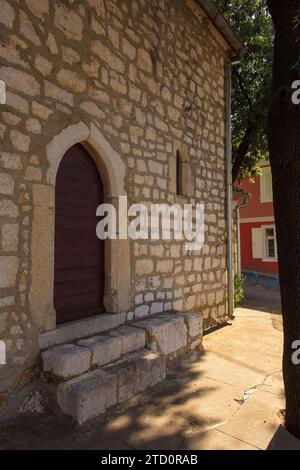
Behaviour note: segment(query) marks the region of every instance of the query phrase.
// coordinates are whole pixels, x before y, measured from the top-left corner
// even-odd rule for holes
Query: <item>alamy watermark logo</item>
[[[127,196],[122,196],[118,198],[118,208],[116,209],[112,204],[106,203],[99,206],[97,210],[96,215],[102,218],[97,225],[97,235],[100,240],[113,239],[151,240],[185,240],[185,247],[187,251],[199,251],[203,248],[204,242],[204,204],[184,204],[183,207],[178,204],[169,205],[165,203],[148,205],[140,203],[133,204],[128,207]]]
[[[295,350],[292,355],[291,359],[293,364],[295,365],[299,365],[300,363],[300,340],[295,340],[292,344],[292,349],[294,349]]]
[[[4,81],[2,80],[0,80],[0,104],[6,104],[6,85]]]
[[[2,365],[6,364],[6,345],[4,341],[0,340],[0,365]]]
[[[299,105],[300,103],[300,80],[295,80],[292,84],[292,90],[295,90],[292,94],[291,100],[292,98],[292,103],[295,105]]]

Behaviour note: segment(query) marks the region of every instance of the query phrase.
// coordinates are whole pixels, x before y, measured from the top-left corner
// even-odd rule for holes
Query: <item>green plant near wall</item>
[[[240,305],[244,298],[244,282],[245,280],[243,276],[241,275],[236,274],[234,277],[234,306],[237,307]]]

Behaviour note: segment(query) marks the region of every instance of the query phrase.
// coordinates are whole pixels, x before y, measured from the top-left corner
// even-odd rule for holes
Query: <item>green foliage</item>
[[[240,167],[239,177],[257,175],[260,160],[268,158],[266,131],[269,88],[272,75],[273,44],[274,36],[272,21],[267,9],[266,0],[249,0],[245,1],[235,0],[215,0],[216,4],[242,41],[248,50],[240,65],[233,67],[233,97],[232,104],[233,144],[233,161],[242,145],[247,129],[253,129],[250,136],[246,151],[246,155]]]
[[[236,274],[234,277],[234,306],[237,307],[240,305],[244,298],[244,286],[245,278],[241,275]]]

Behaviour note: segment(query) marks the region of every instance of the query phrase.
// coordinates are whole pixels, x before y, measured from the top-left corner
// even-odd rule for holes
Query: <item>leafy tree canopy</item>
[[[217,6],[246,46],[247,52],[240,65],[233,67],[233,87],[232,110],[233,140],[233,182],[246,176],[254,176],[259,173],[259,162],[263,159],[268,159],[268,154],[266,133],[268,100],[272,71],[273,47],[274,34],[272,23],[265,0],[214,0]]]

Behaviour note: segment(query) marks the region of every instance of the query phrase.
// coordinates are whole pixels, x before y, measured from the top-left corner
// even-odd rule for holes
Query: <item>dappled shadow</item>
[[[96,422],[84,427],[84,432],[92,438],[96,446],[102,445],[104,439],[110,442],[115,442],[118,438],[134,449],[169,450],[188,448],[187,438],[194,434],[199,434],[197,441],[201,449],[201,433],[205,434],[205,431],[220,424],[224,418],[224,405],[207,407],[207,402],[214,399],[213,393],[222,392],[223,384],[205,380],[197,365],[201,363],[205,355],[202,355],[195,364],[186,361],[180,365],[174,365],[168,374],[167,380],[141,396],[141,403],[135,404],[133,399],[133,404],[125,410],[121,407],[115,409],[113,414],[101,426]]]
[[[207,410],[205,397],[217,391],[218,386],[222,391],[222,385],[212,381],[203,381],[201,371],[197,370],[197,364],[201,362],[203,355],[194,363],[185,362],[171,368],[166,381],[157,386],[153,389],[134,398],[124,406],[115,407],[107,415],[82,426],[78,426],[67,417],[57,414],[32,415],[20,417],[13,423],[0,428],[0,449],[94,449],[105,450],[128,449],[161,449],[172,450],[182,448],[188,436],[196,432],[198,444],[201,448],[201,433],[208,429],[212,428],[222,421],[222,406],[212,412]]]
[[[115,450],[138,449],[153,450],[222,449],[238,449],[257,448],[260,441],[253,433],[251,426],[240,425],[244,434],[241,440],[236,432],[237,421],[248,404],[253,404],[256,424],[265,405],[263,401],[252,402],[254,393],[269,392],[271,402],[276,395],[279,400],[283,393],[280,379],[272,363],[279,359],[265,354],[265,338],[270,339],[269,348],[281,335],[273,330],[269,316],[260,311],[251,312],[240,308],[241,317],[235,320],[229,329],[229,325],[204,337],[207,352],[194,361],[188,360],[174,364],[168,370],[168,377],[164,382],[137,396],[125,404],[111,409],[109,413],[82,426],[78,426],[69,418],[58,413],[54,414],[49,412],[39,415],[20,416],[15,422],[0,428],[0,449],[75,449]],[[262,446],[266,446],[274,429],[272,409],[263,424],[264,430],[268,425],[270,419],[270,429],[264,437]],[[280,436],[278,431],[270,443],[270,448],[278,444]],[[230,431],[226,432],[223,427],[228,424]],[[250,397],[245,397],[245,393],[250,391]],[[282,365],[277,361],[278,371]],[[280,320],[280,315],[273,315]],[[264,335],[266,327],[269,331]],[[259,321],[260,316],[265,321]]]

